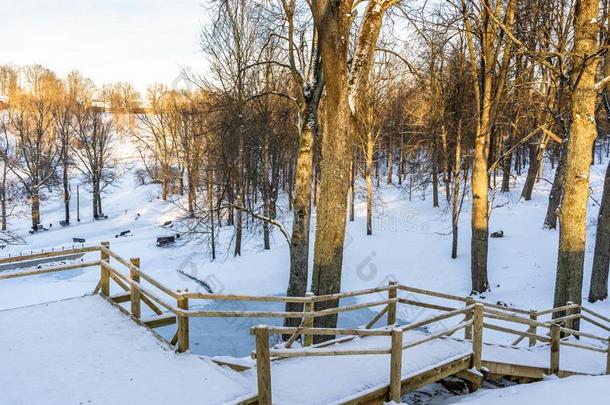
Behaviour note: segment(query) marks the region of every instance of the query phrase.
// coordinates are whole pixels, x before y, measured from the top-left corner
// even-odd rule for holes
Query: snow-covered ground
[[[2,355],[0,363],[0,403],[8,405],[55,404],[150,404],[191,403],[198,398],[204,403],[217,404],[228,402],[252,393],[252,385],[241,374],[190,354],[177,354],[149,331],[137,325],[98,296],[88,296],[0,312],[0,323],[4,332],[0,333],[0,344]]]
[[[523,404],[544,404],[563,405],[586,404],[607,404],[610,396],[610,376],[598,376],[592,377],[574,376],[562,379],[553,378],[540,382],[490,390],[481,390],[473,394],[462,397],[455,397],[445,403],[447,404],[472,405],[476,404],[511,405],[518,403]]]
[[[242,256],[234,258],[231,253],[232,228],[224,226],[221,230],[218,259],[210,261],[208,247],[203,241],[183,240],[175,246],[163,248],[155,247],[155,238],[173,232],[160,226],[182,214],[175,202],[159,200],[160,189],[158,185],[137,186],[133,173],[141,165],[129,142],[117,147],[128,170],[104,197],[103,205],[107,220],[92,221],[90,211],[90,197],[81,187],[81,222],[62,228],[58,222],[64,217],[60,189],[49,191],[42,207],[42,223],[54,225],[49,231],[28,235],[29,220],[27,214],[11,220],[10,226],[24,236],[26,245],[5,247],[1,255],[13,254],[72,245],[72,237],[85,238],[88,245],[109,239],[112,248],[124,257],[141,257],[142,269],[173,288],[187,288],[191,291],[205,291],[201,285],[176,270],[181,270],[208,283],[216,293],[284,294],[288,280],[289,258],[287,243],[277,231],[273,233],[272,249],[264,252],[259,232],[247,233]],[[404,284],[465,296],[470,292],[470,207],[466,198],[460,221],[459,257],[450,259],[450,212],[442,200],[440,208],[432,208],[431,190],[415,192],[409,202],[407,189],[394,185],[382,185],[375,193],[374,235],[366,236],[365,202],[360,194],[356,206],[356,221],[347,224],[342,290],[350,290],[386,284],[392,278]],[[500,302],[522,308],[548,308],[552,306],[556,261],[558,232],[542,229],[553,170],[547,165],[530,201],[521,201],[519,197],[524,177],[518,177],[511,182],[511,193],[493,193],[490,231],[504,230],[504,238],[489,239],[489,275],[491,291],[479,297],[491,303]],[[78,296],[93,290],[99,278],[99,269],[87,269],[32,277],[0,281],[0,310]],[[583,302],[588,290],[597,212],[602,190],[605,165],[596,164],[591,169],[592,178],[587,227],[588,233]],[[404,311],[398,315],[407,322],[423,317],[425,313]],[[591,304],[595,311],[610,316],[610,302]],[[289,228],[292,213],[285,211],[280,220]],[[131,230],[130,236],[115,239],[116,233]],[[235,323],[227,322],[225,332],[238,328]],[[281,196],[280,206],[286,207],[286,196]],[[74,197],[72,203],[74,219],[76,202]],[[481,403],[490,403],[481,395]],[[561,382],[544,383],[559,386]]]

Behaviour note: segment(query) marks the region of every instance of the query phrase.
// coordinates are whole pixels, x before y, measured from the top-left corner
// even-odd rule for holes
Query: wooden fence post
[[[108,269],[101,265],[101,276],[100,280],[101,294],[108,297],[110,294],[110,272]],[[109,255],[103,251],[101,251],[100,258],[101,261],[105,261],[109,262]],[[109,249],[110,243],[106,241],[101,242],[101,246],[105,247],[105,248]]]
[[[131,313],[135,318],[140,319],[141,317],[141,293],[138,287],[131,285],[130,293],[131,305]],[[131,280],[140,283],[140,276],[138,272],[130,267],[130,276]],[[140,258],[131,258],[130,261],[131,264],[139,269],[140,267]]]
[[[559,371],[560,351],[560,339],[561,337],[560,326],[556,324],[551,324],[550,329],[551,338],[550,367],[550,373],[557,375]]]
[[[258,395],[258,405],[272,405],[271,378],[271,369],[269,347],[269,336],[267,327],[259,325],[259,326],[254,327],[253,332],[256,339],[256,357],[257,373]]]
[[[311,300],[304,303],[304,313],[303,326],[306,328],[312,328],[314,323],[314,318],[308,314],[314,312],[314,302],[315,301]],[[311,346],[313,343],[313,334],[303,334],[303,346]],[[311,292],[307,292],[305,297],[312,297],[315,295]]]
[[[189,320],[188,316],[178,315],[178,348],[179,352],[186,352],[189,348]],[[178,293],[180,293],[177,298],[177,304],[178,308],[185,310],[189,310],[188,298],[182,294],[183,290],[178,290]],[[185,293],[189,290],[184,290]]]
[[[538,322],[537,321],[538,316],[536,310],[530,310],[529,312],[529,316],[530,320]],[[528,329],[528,333],[532,334],[536,334],[537,332],[537,326],[535,325],[530,325]],[[537,341],[535,337],[530,336],[529,339],[529,346],[531,347],[535,345]]]
[[[388,313],[387,317],[388,325],[392,325],[396,323],[396,314],[397,306],[396,302],[389,302],[388,305]],[[397,298],[397,281],[390,281],[389,283],[388,296],[388,300],[391,300]]]
[[[472,348],[473,352],[472,363],[472,367],[477,370],[481,370],[482,366],[482,344],[483,334],[484,312],[484,306],[480,303],[476,303],[474,309],[472,310],[473,314],[473,327]]]
[[[465,339],[467,340],[471,340],[473,335],[472,334],[472,326],[467,326],[465,329]],[[467,297],[465,302],[466,306],[467,307],[473,305],[475,302],[473,298],[471,297]],[[475,311],[468,311],[465,316],[465,321],[468,321],[472,319],[473,313]]]
[[[606,369],[606,375],[610,374],[610,338],[608,338],[607,342],[608,346],[607,350]]]
[[[565,322],[565,327],[569,329],[574,329],[573,326],[574,324],[573,319],[567,319]],[[575,312],[573,308],[570,308],[566,310],[565,314],[566,316],[570,316],[574,314]],[[573,305],[573,302],[568,300],[567,305]],[[566,335],[570,335],[568,334],[566,333]]]
[[[400,404],[401,392],[402,366],[403,346],[403,330],[398,328],[394,328],[391,333],[391,350],[390,363],[391,361],[390,370],[390,396],[389,400]]]

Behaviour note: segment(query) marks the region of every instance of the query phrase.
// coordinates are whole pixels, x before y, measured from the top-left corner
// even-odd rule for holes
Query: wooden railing
[[[565,346],[607,354],[606,372],[610,374],[610,352],[608,348],[609,337],[581,331],[575,327],[577,321],[587,323],[604,332],[610,332],[610,319],[581,305],[570,303],[562,307],[538,311],[504,306],[477,301],[471,297],[464,297],[402,285],[393,281],[378,287],[318,296],[309,293],[303,297],[239,295],[200,293],[171,289],[141,270],[139,258],[125,259],[112,250],[108,242],[103,242],[99,245],[49,251],[0,259],[0,264],[32,261],[38,259],[66,256],[73,254],[99,252],[99,259],[33,269],[0,272],[0,280],[84,268],[100,268],[100,279],[94,291],[117,304],[129,302],[129,309],[121,307],[136,320],[152,328],[177,323],[176,333],[170,342],[180,353],[189,350],[189,319],[195,317],[298,318],[301,325],[294,327],[259,326],[250,329],[256,339],[256,350],[253,354],[257,363],[260,404],[271,403],[270,360],[290,357],[319,356],[369,355],[390,354],[390,399],[397,400],[400,390],[400,374],[403,350],[437,339],[449,337],[464,329],[464,339],[472,342],[471,366],[477,369],[481,369],[482,331],[486,329],[517,336],[510,346],[515,347],[526,339],[530,347],[539,343],[550,345],[549,371],[559,373],[560,346]],[[292,303],[304,304],[302,312],[191,309],[192,303],[198,300]],[[321,346],[312,344],[315,336],[343,336],[331,341],[335,343],[349,340],[356,336],[389,336],[391,343],[389,347],[380,349],[340,350],[328,350]],[[369,322],[358,328],[314,328],[314,320],[319,317],[366,309],[382,307]],[[428,335],[418,341],[404,342],[404,333],[457,317],[464,318],[456,325]],[[424,320],[401,326],[396,323],[400,306],[409,306],[440,313]],[[364,302],[316,310],[317,304],[351,297],[364,298]],[[281,348],[269,348],[269,334],[281,334],[289,337]],[[571,341],[569,336],[603,342],[603,346]],[[154,312],[154,316],[142,320],[142,302]],[[111,282],[119,286],[125,293],[111,296]],[[289,349],[299,338],[303,344],[301,349]],[[380,328],[374,327],[387,314],[387,324]],[[528,328],[520,331],[519,326]]]

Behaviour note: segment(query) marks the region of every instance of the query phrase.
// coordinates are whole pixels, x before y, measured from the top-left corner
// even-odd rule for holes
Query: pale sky
[[[0,0],[0,64],[10,63],[20,65],[37,63],[49,68],[61,75],[75,69],[95,81],[97,85],[120,81],[131,82],[138,91],[143,91],[148,83],[159,82],[171,85],[179,76],[181,66],[190,66],[195,72],[203,71],[205,64],[198,44],[198,34],[202,23],[206,22],[205,0]]]

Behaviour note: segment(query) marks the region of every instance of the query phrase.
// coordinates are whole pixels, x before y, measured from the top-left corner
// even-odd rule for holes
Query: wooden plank
[[[172,325],[176,323],[177,318],[174,314],[168,313],[170,314],[166,314],[154,316],[142,320],[142,323],[152,329],[165,326]]]
[[[430,296],[447,299],[449,300],[465,302],[466,298],[459,296],[433,291],[426,290],[409,286],[403,285],[404,284],[399,284],[398,288],[401,290]]]
[[[453,317],[461,315],[465,315],[468,311],[472,310],[473,306],[471,306],[463,309],[452,311],[436,316],[424,319],[424,320],[412,323],[400,328],[404,331],[414,330],[420,328],[429,324],[437,322]]]
[[[269,326],[268,330],[270,334],[290,334],[299,332],[317,335],[323,335],[327,336],[340,335],[373,336],[391,336],[391,331],[387,329],[365,329],[357,328],[359,329],[339,328],[324,328],[302,327],[277,327]]]
[[[473,331],[471,326],[465,328],[464,337],[467,340],[471,340],[473,335]],[[474,312],[472,311],[466,311],[465,316],[464,321],[469,321],[473,319]],[[471,307],[473,306],[475,302],[473,298],[471,297],[467,297],[466,300],[466,305],[467,307]]]
[[[424,371],[418,375],[406,377],[401,380],[401,394],[403,395],[409,392],[443,379],[469,368],[471,355],[467,355],[450,361],[446,363]],[[383,385],[358,394],[353,395],[348,398],[334,402],[337,404],[346,405],[381,405],[385,403],[389,396],[389,385]]]
[[[378,312],[376,316],[363,327],[366,329],[371,329],[383,316],[388,310],[388,306],[385,306],[382,310]],[[400,303],[400,298],[399,301]]]
[[[256,354],[257,375],[258,397],[258,403],[261,405],[272,405],[271,376],[271,370],[269,344],[269,335],[266,327],[262,326],[253,327],[253,333],[256,339]]]
[[[472,358],[472,362],[471,367],[477,370],[481,370],[482,350],[483,328],[484,312],[484,308],[482,304],[478,303],[474,305],[473,326],[473,330],[472,347],[473,353]]]
[[[142,279],[143,279],[155,287],[169,295],[173,298],[177,298],[178,295],[173,291],[152,277],[143,272],[140,271],[140,269],[134,266],[129,262],[110,249],[102,244],[100,248],[101,252],[113,258],[125,266],[129,269],[133,269],[139,273]]]
[[[528,343],[529,347],[535,346],[536,342],[537,327],[534,325],[529,325],[528,330],[529,338]],[[529,314],[529,319],[537,323],[538,317],[537,311],[533,310],[531,310]]]
[[[560,327],[555,324],[551,324],[550,330],[551,332],[551,338],[550,361],[550,373],[554,374],[558,374],[559,369],[560,365],[560,341],[561,335]]]
[[[393,325],[396,323],[397,295],[397,285],[396,281],[389,281],[388,298],[388,304],[387,306],[388,310],[387,325]]]
[[[607,348],[606,365],[606,375],[610,374],[610,337],[607,342]]]
[[[302,321],[305,328],[312,328],[314,325],[314,317],[310,315],[314,312],[314,301],[309,301],[304,304],[304,317]],[[313,345],[313,334],[304,333],[302,336],[303,346],[307,347]],[[308,292],[308,297],[312,297],[314,293]]]
[[[91,261],[79,263],[63,265],[40,269],[35,269],[23,271],[6,273],[7,274],[0,274],[0,280],[7,279],[29,276],[37,275],[55,272],[65,271],[89,267],[96,267],[100,265],[100,260]]]
[[[178,316],[178,348],[179,352],[186,352],[189,348],[189,320],[187,316]],[[189,305],[187,297],[179,295],[177,299],[177,305],[179,309],[188,310]]]
[[[36,266],[37,267],[43,265],[53,266],[53,264],[62,265],[56,262],[69,261],[74,261],[82,258],[86,254],[79,252],[79,253],[65,254],[55,256],[36,259],[31,259],[23,261],[18,261],[1,265],[0,266],[0,272],[29,268]]]
[[[110,273],[108,268],[102,265],[100,266],[101,272],[100,279],[101,287],[100,294],[107,297],[110,293]],[[106,251],[102,249],[100,252],[100,261],[101,263],[105,262],[109,262],[109,255]],[[100,245],[104,248],[109,249],[109,242],[103,241]]]
[[[27,255],[10,256],[8,257],[0,258],[0,265],[9,263],[22,262],[52,257],[68,255],[86,253],[92,252],[101,250],[98,245],[85,247],[66,249],[57,250],[53,250],[45,252],[34,253]]]
[[[397,403],[400,403],[401,393],[402,367],[403,345],[403,330],[396,328],[392,330],[391,340],[390,379],[390,390],[389,399]]]
[[[139,319],[141,316],[141,293],[137,286],[132,285],[130,295],[130,302],[131,312],[133,316]],[[139,273],[132,268],[130,268],[130,278],[134,281],[138,283],[140,282],[140,277]],[[139,269],[140,267],[140,258],[131,258],[130,261],[131,264]]]
[[[403,298],[399,298],[398,301],[401,304],[410,305],[423,308],[436,310],[443,311],[453,311],[457,309],[458,308],[433,304],[417,301],[407,299]]]
[[[548,369],[544,368],[529,366],[512,364],[492,361],[482,360],[482,366],[490,371],[489,373],[500,376],[517,377],[523,377],[537,379],[542,379],[545,374],[548,374]]]
[[[485,328],[519,336],[522,338],[528,338],[538,340],[544,342],[550,342],[550,339],[546,336],[530,334],[529,332],[525,332],[497,325],[484,322],[484,328]],[[511,346],[515,346],[518,342],[514,342]]]
[[[365,289],[339,293],[333,294],[314,296],[310,298],[316,302],[325,301],[330,301],[339,299],[343,298],[367,295],[375,293],[387,291],[389,287],[385,286],[386,287],[380,287]]]
[[[390,354],[390,349],[370,349],[348,350],[331,350],[309,349],[302,349],[304,350],[295,349],[291,350],[279,349],[269,351],[272,357],[281,358],[304,357],[318,357],[341,356],[368,355],[385,355]]]
[[[118,293],[120,294],[115,294],[110,296],[109,298],[114,302],[119,304],[122,303],[130,301],[130,293]]]

